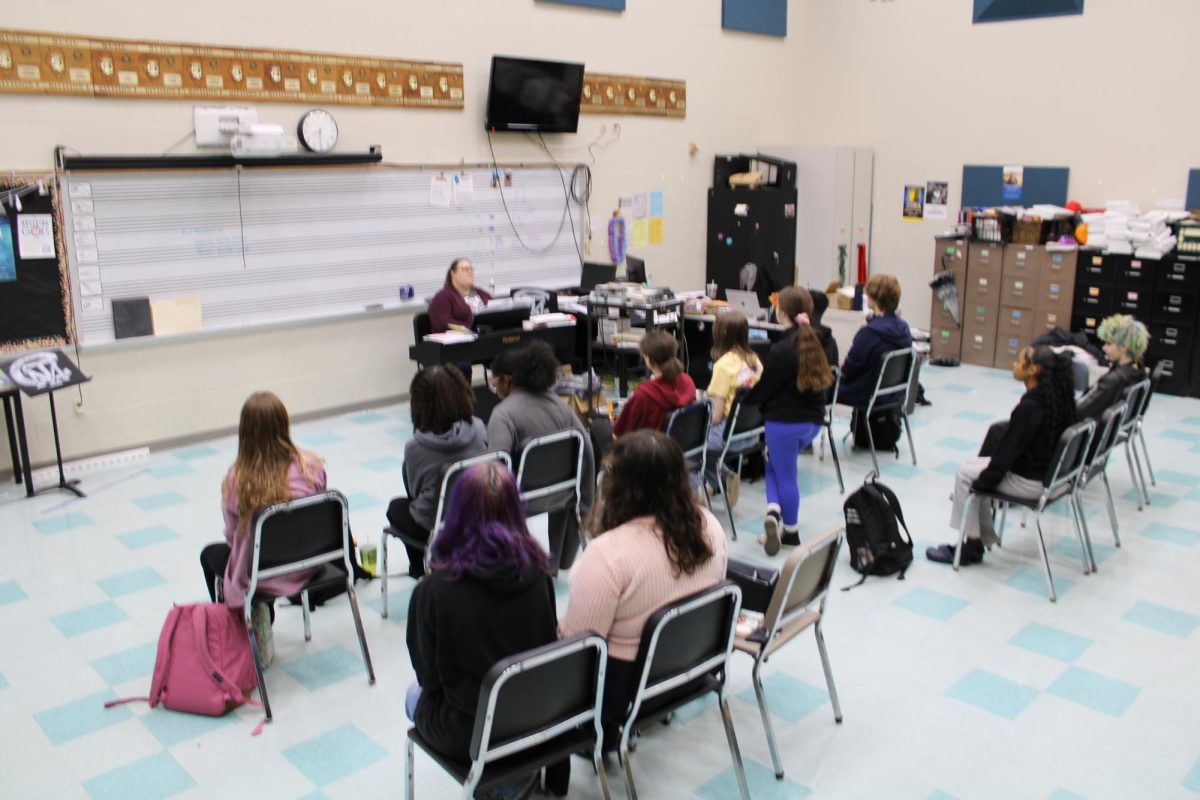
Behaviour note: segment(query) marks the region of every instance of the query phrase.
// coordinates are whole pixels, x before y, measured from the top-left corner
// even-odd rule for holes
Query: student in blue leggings
[[[799,492],[797,478],[797,462],[800,452],[807,448],[821,431],[825,412],[826,392],[833,384],[833,377],[820,339],[810,320],[813,304],[810,293],[803,288],[792,286],[781,290],[777,302],[776,316],[779,322],[791,326],[789,333],[771,347],[761,378],[745,399],[747,404],[760,406],[765,422],[765,435],[768,454],[766,469],[766,493],[768,503],[763,544],[767,555],[775,555],[782,545],[794,546],[799,544]]]

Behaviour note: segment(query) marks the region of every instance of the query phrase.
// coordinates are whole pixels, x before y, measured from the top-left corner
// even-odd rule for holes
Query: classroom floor
[[[806,634],[777,655],[763,672],[787,775],[776,782],[750,682],[750,659],[736,652],[728,690],[754,798],[854,797],[931,798],[1059,798],[1196,797],[1200,792],[1200,523],[1200,402],[1156,396],[1146,425],[1157,478],[1152,505],[1138,513],[1122,455],[1110,467],[1124,546],[1114,549],[1098,485],[1087,498],[1099,573],[1084,577],[1067,517],[1050,512],[1045,526],[1060,600],[1048,603],[1033,533],[1011,514],[1005,547],[958,574],[921,556],[926,545],[948,540],[949,494],[956,464],[975,451],[989,420],[1008,415],[1021,390],[1002,370],[926,368],[921,378],[934,405],[917,409],[913,422],[920,465],[886,457],[883,477],[898,493],[920,554],[904,582],[881,577],[830,598],[825,635],[846,721],[835,725],[812,635]],[[402,796],[404,769],[404,690],[413,677],[403,638],[411,579],[393,581],[391,618],[380,619],[378,583],[358,585],[379,683],[367,685],[344,597],[316,611],[311,642],[305,644],[299,607],[282,605],[275,627],[276,661],[267,674],[276,721],[253,739],[259,711],[247,706],[219,720],[133,705],[103,709],[105,699],[147,693],[159,629],[171,604],[206,598],[197,557],[202,545],[220,537],[219,482],[234,454],[235,440],[226,438],[182,449],[158,452],[131,466],[83,474],[86,500],[57,492],[28,501],[11,483],[0,489],[0,794],[7,798],[366,798]],[[296,425],[297,442],[325,457],[331,486],[348,494],[358,541],[377,541],[388,497],[399,492],[402,446],[412,432],[406,407],[396,406]],[[719,715],[712,702],[700,702],[643,737],[632,761],[642,797],[729,799],[737,794]],[[840,523],[841,502],[831,460],[801,456],[803,537]],[[740,536],[732,552],[766,560],[754,543],[762,524],[762,482],[745,484],[736,512]],[[427,757],[417,754],[418,797],[454,797],[454,785]],[[575,758],[571,797],[599,797],[591,767]],[[842,460],[851,489],[871,467],[868,453],[851,453]],[[855,579],[843,556],[833,583],[843,587]],[[624,796],[618,767],[608,770],[615,797]]]

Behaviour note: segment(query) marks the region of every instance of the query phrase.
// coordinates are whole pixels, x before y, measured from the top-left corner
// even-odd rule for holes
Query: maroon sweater
[[[473,327],[473,312],[461,293],[451,285],[447,285],[434,296],[430,302],[428,312],[433,333],[442,333],[447,331],[450,324],[460,325],[469,329]],[[491,295],[477,287],[473,290],[483,300],[485,304],[491,300]]]
[[[661,430],[669,413],[695,401],[696,389],[694,382],[687,373],[680,373],[672,383],[662,378],[656,378],[639,384],[630,398],[624,405],[613,429],[614,435],[619,436],[627,432],[645,428]]]

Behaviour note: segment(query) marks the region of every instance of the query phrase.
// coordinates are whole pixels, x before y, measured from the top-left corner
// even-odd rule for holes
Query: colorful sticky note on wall
[[[661,217],[664,213],[664,193],[660,190],[655,190],[650,193],[650,210],[649,212],[651,217]]]
[[[651,218],[649,225],[649,243],[653,245],[662,244],[664,232],[662,218]]]
[[[648,195],[644,192],[633,194],[633,215],[635,219],[642,219],[647,216],[648,206]]]
[[[633,223],[633,228],[632,243],[635,245],[645,245],[648,241],[648,227],[646,219],[635,219]]]

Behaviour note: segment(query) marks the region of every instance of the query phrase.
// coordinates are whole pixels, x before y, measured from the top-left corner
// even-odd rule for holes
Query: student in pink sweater
[[[727,557],[725,533],[716,518],[696,500],[680,446],[662,432],[642,429],[618,438],[605,461],[600,526],[605,532],[593,540],[571,569],[568,609],[559,626],[563,638],[590,630],[605,636],[609,649],[603,713],[606,749],[616,748],[618,724],[624,719],[637,684],[634,666],[645,621],[663,605],[715,585],[725,578]]]

